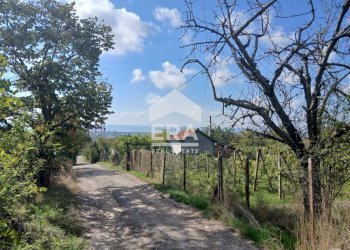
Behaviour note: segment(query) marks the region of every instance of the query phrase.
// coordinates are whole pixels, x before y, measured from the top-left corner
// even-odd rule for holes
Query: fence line
[[[271,150],[266,151],[259,149],[255,152],[248,152],[240,150],[234,150],[231,157],[223,157],[220,153],[218,157],[207,154],[194,155],[188,154],[174,154],[166,152],[154,152],[150,150],[141,149],[131,151],[126,153],[126,169],[140,172],[152,178],[157,178],[164,185],[179,189],[196,194],[205,195],[218,201],[223,202],[226,195],[240,187],[245,196],[245,202],[248,208],[250,205],[250,195],[258,191],[262,188],[267,188],[263,185],[262,178],[266,184],[267,182],[269,191],[278,193],[279,197],[283,199],[282,187],[284,172],[283,168],[290,169],[287,163],[286,154],[278,151],[274,152]],[[249,189],[252,185],[252,191]],[[270,166],[269,170],[267,166]]]

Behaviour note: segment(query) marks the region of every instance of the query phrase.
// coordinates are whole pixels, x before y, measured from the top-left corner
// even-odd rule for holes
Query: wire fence
[[[163,150],[162,152],[155,152],[151,150],[142,149],[138,150],[133,150],[126,154],[125,165],[127,169],[138,171],[149,177],[154,178],[164,185],[176,189],[181,189],[192,194],[223,201],[225,196],[235,193],[241,194],[241,197],[245,197],[245,203],[249,207],[249,198],[251,194],[261,191],[278,194],[281,200],[287,194],[295,192],[295,182],[297,182],[294,164],[297,164],[292,154],[285,151],[273,150],[269,148],[262,148],[253,150],[234,150],[230,157],[214,156],[206,153],[202,154],[177,154],[167,153]]]

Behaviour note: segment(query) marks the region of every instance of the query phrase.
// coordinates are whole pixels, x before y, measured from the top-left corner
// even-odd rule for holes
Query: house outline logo
[[[149,107],[148,118],[149,122],[153,122],[163,117],[172,113],[178,113],[184,116],[194,120],[198,122],[201,122],[202,115],[202,111],[201,106],[196,103],[184,95],[179,91],[175,89]]]

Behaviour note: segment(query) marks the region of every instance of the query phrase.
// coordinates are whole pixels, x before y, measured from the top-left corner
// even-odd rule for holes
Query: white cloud
[[[229,68],[230,63],[231,65],[231,60],[229,60],[225,58],[224,59],[218,58],[214,68],[214,71],[212,75],[212,79],[216,87],[221,87],[229,83],[230,83],[233,78],[233,76]]]
[[[300,99],[296,98],[295,98],[291,100],[290,103],[290,107],[293,109],[297,109],[302,103],[302,101]]]
[[[162,97],[156,94],[152,93],[148,93],[146,96],[146,102],[148,105],[152,105],[158,102],[162,99]]]
[[[148,76],[151,81],[156,87],[161,89],[166,88],[178,88],[182,86],[186,83],[186,76],[194,73],[194,71],[190,69],[186,68],[182,72],[174,65],[167,61],[162,64],[162,71],[149,71]]]
[[[337,52],[332,51],[329,56],[328,62],[329,61],[331,63],[337,62],[338,57],[336,53]]]
[[[170,24],[172,27],[176,28],[182,25],[181,13],[175,8],[173,9],[171,9],[163,7],[157,7],[153,12],[153,16],[154,16],[156,20],[164,22],[170,22]]]
[[[143,50],[144,45],[144,41],[150,34],[152,30],[152,25],[141,20],[141,19],[137,14],[128,11],[124,8],[117,9],[110,0],[75,0],[75,6],[78,16],[82,18],[97,17],[112,27],[112,32],[115,36],[114,37],[115,47],[112,53],[118,55],[124,55],[130,52],[139,52]]]
[[[181,37],[181,40],[184,45],[188,45],[194,42],[194,39],[193,34],[188,31]]]
[[[283,72],[281,78],[281,79],[285,84],[293,86],[297,84],[299,80],[298,76],[293,73],[286,71],[288,72]]]
[[[132,80],[131,78],[130,83],[136,83],[146,80],[147,77],[143,74],[142,69],[138,68],[136,69],[134,69],[132,73]]]
[[[284,28],[281,26],[274,26],[273,30],[268,31],[270,32],[269,35],[266,35],[260,38],[261,43],[270,48],[272,48],[274,44],[280,47],[284,47],[291,43],[292,39],[292,34],[289,35],[284,32]]]
[[[128,111],[114,111],[116,112],[109,116],[106,122],[107,125],[146,125],[148,124],[147,113],[146,111],[132,111],[134,112]]]
[[[344,82],[342,88],[343,92],[344,90],[345,92],[350,94],[350,76],[348,76]]]

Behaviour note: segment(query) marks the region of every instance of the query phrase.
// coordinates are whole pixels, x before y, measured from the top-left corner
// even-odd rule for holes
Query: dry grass
[[[325,216],[318,219],[315,223],[315,228],[313,232],[311,225],[305,220],[299,219],[298,228],[297,227],[298,232],[297,236],[298,240],[297,242],[296,249],[307,250],[318,250],[341,249],[350,249],[350,202],[343,202],[341,203],[335,204],[332,213],[331,219],[326,218]],[[313,233],[316,239],[311,241]],[[301,214],[298,218],[304,218]]]

